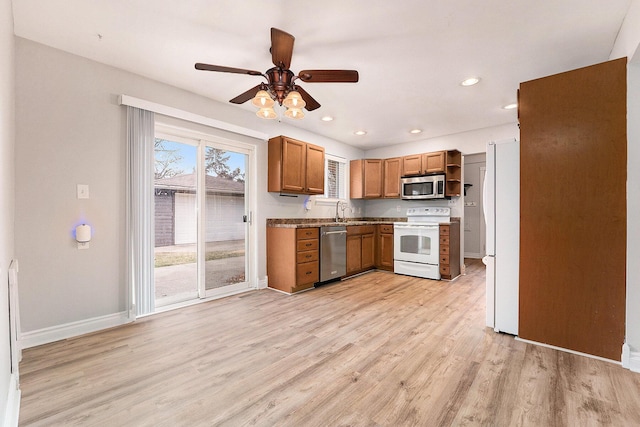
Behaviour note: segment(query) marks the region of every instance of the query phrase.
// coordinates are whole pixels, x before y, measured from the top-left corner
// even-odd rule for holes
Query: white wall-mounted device
[[[76,240],[78,244],[78,249],[85,249],[89,248],[89,243],[91,239],[91,227],[86,224],[81,224],[76,227],[75,232]]]

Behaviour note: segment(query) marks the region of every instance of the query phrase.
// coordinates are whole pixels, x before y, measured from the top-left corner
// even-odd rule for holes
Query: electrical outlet
[[[451,206],[455,206],[456,204],[456,200],[451,199],[449,200],[448,201],[448,205]]]
[[[401,205],[397,205],[396,210],[397,212],[401,212]]]

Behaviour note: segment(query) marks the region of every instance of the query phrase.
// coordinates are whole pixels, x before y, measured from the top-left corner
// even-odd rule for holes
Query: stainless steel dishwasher
[[[321,227],[320,246],[320,284],[340,278],[346,274],[346,234],[347,236],[346,226],[326,226]]]

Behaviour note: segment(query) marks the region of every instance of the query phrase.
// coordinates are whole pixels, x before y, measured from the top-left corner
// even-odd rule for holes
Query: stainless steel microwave
[[[445,174],[435,174],[433,175],[406,177],[401,177],[401,198],[408,200],[441,199],[445,198]]]

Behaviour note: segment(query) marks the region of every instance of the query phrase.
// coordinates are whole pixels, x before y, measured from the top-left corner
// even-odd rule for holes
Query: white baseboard
[[[132,321],[128,316],[128,312],[127,311],[65,324],[23,333],[21,335],[21,348],[27,348],[49,343],[117,326],[128,323]]]
[[[7,400],[4,414],[5,414],[3,425],[7,427],[17,427],[18,425],[20,405],[21,395],[17,376],[14,372],[10,377]]]
[[[640,352],[636,352],[632,351],[629,345],[625,343],[622,350],[622,366],[625,368],[637,373],[640,373]]]

